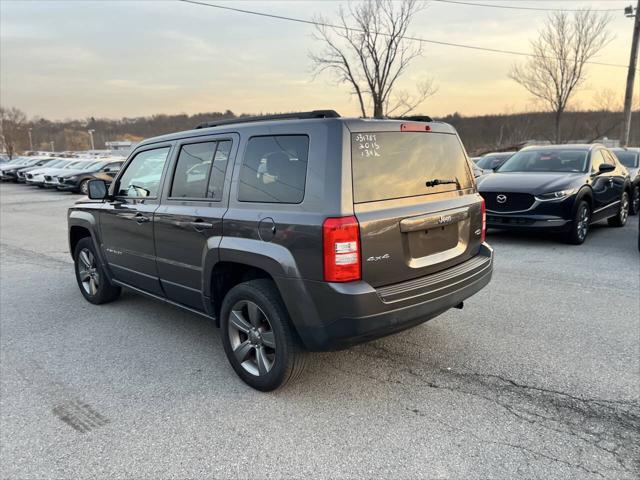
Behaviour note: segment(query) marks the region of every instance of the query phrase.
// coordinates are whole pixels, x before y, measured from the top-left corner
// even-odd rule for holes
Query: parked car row
[[[29,156],[25,157],[19,157],[0,165],[0,180],[9,181],[46,188],[50,188],[77,193],[87,194],[87,186],[89,181],[93,179],[103,179],[108,185],[119,170],[125,159],[121,157],[89,157],[79,158]]]
[[[611,150],[600,144],[564,145],[535,146],[527,147],[512,155],[490,173],[477,177],[478,188],[486,203],[488,228],[517,230],[542,230],[562,233],[570,244],[580,244],[585,241],[591,224],[605,219],[611,227],[625,226],[629,214],[636,215],[640,208],[640,175],[638,168],[640,149],[621,149]]]

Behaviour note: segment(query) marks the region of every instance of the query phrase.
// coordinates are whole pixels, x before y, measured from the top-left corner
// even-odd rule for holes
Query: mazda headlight
[[[562,200],[574,194],[578,191],[578,187],[573,189],[570,189],[553,192],[537,195],[535,196],[536,200],[541,201],[557,201]]]

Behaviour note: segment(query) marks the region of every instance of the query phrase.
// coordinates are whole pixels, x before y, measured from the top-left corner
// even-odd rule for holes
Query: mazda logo
[[[497,202],[502,204],[507,202],[507,196],[503,194],[498,194],[496,198]]]

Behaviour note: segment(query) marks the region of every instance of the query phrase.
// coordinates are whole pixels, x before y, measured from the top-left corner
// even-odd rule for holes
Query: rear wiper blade
[[[455,179],[437,179],[429,180],[425,182],[426,187],[434,187],[438,185],[451,184],[455,184],[459,190],[462,190],[461,185],[458,179],[454,178]]]

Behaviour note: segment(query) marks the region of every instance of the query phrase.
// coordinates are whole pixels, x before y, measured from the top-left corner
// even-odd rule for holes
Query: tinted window
[[[587,170],[587,152],[583,150],[557,149],[541,149],[539,150],[524,150],[517,153],[505,162],[498,170],[500,172],[583,172]]]
[[[216,142],[206,142],[193,144],[183,145],[180,151],[176,167],[170,197],[197,198],[204,198],[206,193],[206,188],[209,171],[216,147]]]
[[[500,166],[509,158],[514,154],[508,154],[506,155],[488,155],[479,159],[476,163],[480,168],[485,169],[494,169]]]
[[[144,151],[137,154],[129,164],[123,174],[119,179],[117,195],[131,197],[153,197],[157,196],[163,169],[169,151],[169,147]]]
[[[352,134],[352,160],[354,199],[355,203],[406,197],[451,191],[472,187],[472,183],[468,168],[467,160],[461,144],[456,135],[450,134],[411,132],[378,132]],[[426,182],[450,180],[446,183],[427,187]]]
[[[614,153],[622,165],[633,168],[638,167],[638,154],[630,151],[614,151]]]
[[[207,193],[207,197],[217,201],[221,201],[224,184],[224,180],[232,143],[231,141],[220,141],[217,145],[211,170]]]
[[[241,168],[239,190],[238,197],[239,201],[274,203],[299,203],[303,201],[307,167],[309,138],[305,135],[292,135],[288,136],[276,136],[254,137],[249,140]]]

